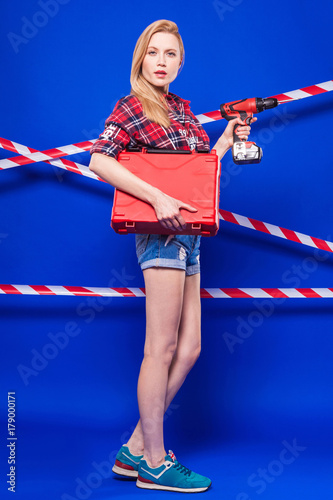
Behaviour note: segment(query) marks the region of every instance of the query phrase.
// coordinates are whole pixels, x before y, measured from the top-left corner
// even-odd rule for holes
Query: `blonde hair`
[[[167,105],[163,96],[155,89],[153,85],[144,78],[142,74],[142,65],[151,38],[155,33],[162,32],[169,33],[175,35],[178,40],[180,49],[180,57],[182,62],[184,54],[184,47],[183,42],[178,30],[178,26],[174,22],[166,20],[158,20],[149,25],[143,32],[138,39],[134,50],[132,64],[130,81],[131,83],[131,94],[136,96],[142,104],[143,111],[149,120],[157,123],[167,129],[170,125],[170,118],[169,120]]]

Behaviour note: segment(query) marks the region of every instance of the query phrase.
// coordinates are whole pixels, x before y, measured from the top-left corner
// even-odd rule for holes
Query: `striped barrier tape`
[[[220,219],[229,222],[279,237],[305,245],[314,247],[326,251],[333,252],[333,243],[314,237],[310,236],[274,225],[249,218],[224,210],[220,209],[219,214]],[[85,175],[100,181],[106,182],[90,171],[88,167],[65,160],[54,160],[52,161],[46,161],[49,163],[71,171]],[[22,152],[29,151],[29,153],[24,153],[27,155],[38,153],[43,154],[47,152],[40,152],[19,144],[0,138],[0,142],[1,146],[12,151]],[[58,162],[67,162],[71,164],[71,166],[64,164],[58,165]],[[60,152],[60,147],[55,149]]]
[[[333,79],[322,83],[306,87],[285,93],[276,95],[271,97],[275,98],[281,103],[289,102],[295,100],[299,100],[308,97],[331,91],[333,90]]]
[[[57,158],[68,155],[84,152],[91,148],[96,139],[82,142],[60,147],[47,150],[41,152],[6,139],[0,137],[0,146],[5,149],[14,152],[24,155],[28,155],[36,153],[40,154],[44,154],[48,156],[53,158]],[[20,164],[30,163],[29,161],[25,161],[25,157],[19,158],[21,157],[15,157],[15,160]],[[39,160],[32,159],[31,161],[43,161],[43,157]]]
[[[0,284],[0,294],[39,295],[77,296],[86,297],[94,296],[97,297],[145,297],[145,288],[115,288],[93,287],[69,286],[22,285]],[[201,298],[333,298],[333,288],[201,288],[200,293]]]
[[[61,147],[48,150],[42,152],[3,138],[0,138],[0,146],[4,149],[19,153],[24,156],[19,156],[7,159],[0,160],[0,170],[11,168],[35,162],[42,161],[66,170],[105,182],[105,181],[92,172],[87,166],[65,159],[55,159],[63,156],[88,151],[96,140],[89,141],[85,141],[81,143]],[[81,144],[81,148],[77,147]]]
[[[263,222],[236,214],[225,210],[219,209],[219,215],[220,219],[245,227],[269,234],[305,245],[317,248],[324,251],[333,252],[333,242],[328,241],[306,235],[302,233],[283,228],[278,226]]]
[[[329,81],[314,85],[306,87],[274,96],[270,96],[270,98],[276,98],[280,104],[297,100],[327,92],[332,91],[333,89],[333,80],[329,80]],[[213,111],[197,115],[196,116],[202,125],[203,124],[215,121],[222,119],[220,110]]]

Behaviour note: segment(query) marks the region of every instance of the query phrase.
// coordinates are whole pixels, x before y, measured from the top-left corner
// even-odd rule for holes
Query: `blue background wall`
[[[186,67],[169,89],[191,101],[194,114],[218,109],[220,103],[244,97],[268,96],[329,80],[333,74],[331,51],[332,2],[289,1],[269,2],[254,0],[139,2],[57,0],[50,2],[12,0],[1,7],[0,35],[2,75],[0,81],[1,103],[0,136],[40,150],[96,138],[119,97],[130,92],[129,75],[134,44],[146,25],[163,17],[177,22],[186,48]],[[213,478],[213,487],[206,495],[233,500],[266,499],[322,498],[331,495],[333,430],[332,337],[333,309],[331,300],[206,300],[202,300],[203,353],[165,416],[165,443],[186,465]],[[136,385],[143,354],[145,320],[144,299],[97,299],[1,295],[0,300],[1,329],[0,458],[0,495],[7,498],[7,391],[16,391],[17,421],[17,495],[16,499],[123,498],[146,494],[132,483],[115,479],[109,471],[119,446],[126,442],[139,416],[136,397]],[[136,259],[133,236],[119,237],[109,227],[114,188],[43,163],[6,170],[0,173],[0,249],[1,283],[98,286],[143,286],[143,278]],[[332,156],[330,151],[333,95],[329,93],[288,104],[259,115],[251,137],[264,149],[263,163],[234,170],[230,151],[222,161],[221,208],[250,217],[332,241]],[[217,237],[202,239],[202,287],[331,287],[333,282],[332,256],[323,252],[223,222]],[[222,120],[205,126],[213,145],[226,126]],[[70,158],[88,166],[89,152]],[[22,367],[37,368],[33,375],[22,376]],[[1,149],[1,159],[14,155]],[[232,346],[227,340],[232,334],[237,341]],[[46,351],[50,359],[38,357]]]

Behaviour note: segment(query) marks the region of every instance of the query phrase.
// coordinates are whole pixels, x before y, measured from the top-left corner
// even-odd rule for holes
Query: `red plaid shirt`
[[[168,105],[168,112],[171,124],[168,130],[149,119],[144,115],[141,103],[134,95],[125,96],[118,101],[113,111],[106,121],[104,130],[90,150],[90,154],[97,152],[113,157],[117,157],[119,153],[127,147],[135,147],[133,146],[180,150],[210,150],[209,138],[202,126],[190,109],[189,102],[172,93],[164,94]]]

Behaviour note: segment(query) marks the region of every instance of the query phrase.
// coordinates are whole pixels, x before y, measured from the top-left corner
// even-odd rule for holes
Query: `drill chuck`
[[[257,112],[261,112],[267,109],[270,109],[276,107],[278,104],[278,100],[275,98],[255,98],[256,102]]]

